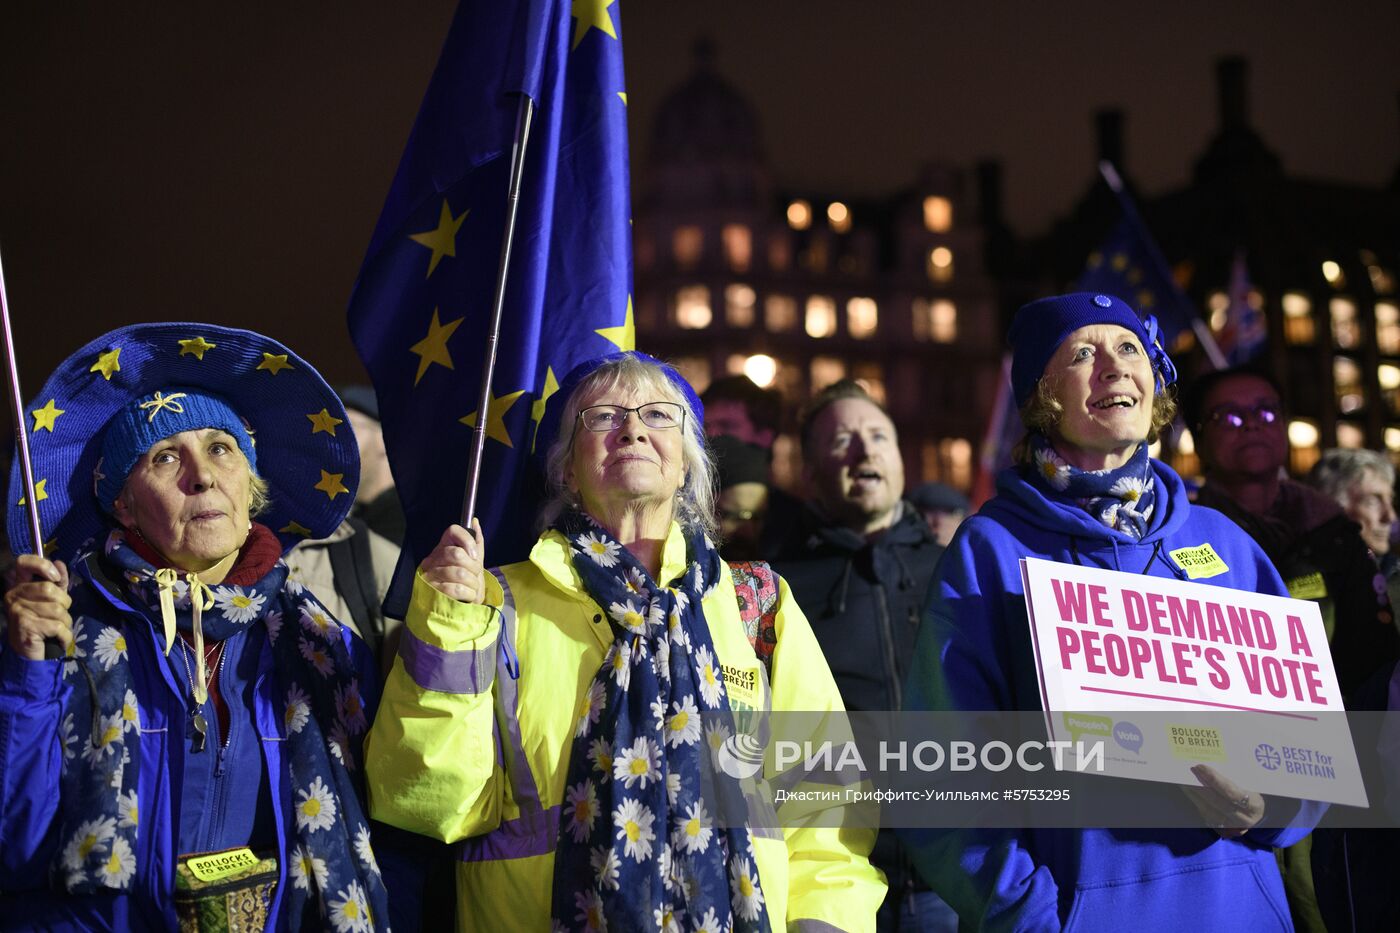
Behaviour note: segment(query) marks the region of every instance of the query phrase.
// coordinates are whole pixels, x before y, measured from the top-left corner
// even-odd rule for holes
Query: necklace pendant
[[[201,712],[195,712],[192,717],[194,729],[196,734],[194,738],[194,751],[199,752],[203,751],[206,746],[208,727],[207,721]]]

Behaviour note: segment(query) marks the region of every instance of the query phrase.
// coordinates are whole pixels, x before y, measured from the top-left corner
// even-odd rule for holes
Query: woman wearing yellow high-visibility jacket
[[[738,576],[746,601],[777,602],[771,631],[754,636],[755,611],[742,612],[734,578],[712,545],[713,494],[697,396],[675,370],[640,353],[624,353],[583,364],[568,375],[539,427],[555,497],[542,511],[543,532],[527,561],[484,573],[482,533],[453,526],[419,569],[401,648],[365,749],[372,816],[387,823],[463,846],[457,869],[457,923],[462,930],[871,930],[886,884],[867,859],[875,830],[855,827],[839,811],[818,813],[782,829],[772,820],[724,821],[708,761],[738,710],[806,711],[840,718],[842,703],[820,649],[785,583],[762,573]]]

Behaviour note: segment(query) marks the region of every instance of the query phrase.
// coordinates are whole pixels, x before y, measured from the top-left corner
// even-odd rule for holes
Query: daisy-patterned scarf
[[[1141,443],[1128,462],[1114,470],[1084,471],[1070,465],[1056,452],[1045,437],[1037,434],[1031,436],[1032,467],[1030,471],[1033,482],[1055,499],[1072,501],[1106,526],[1138,539],[1144,535],[1153,513],[1155,494],[1155,480],[1146,443]]]
[[[289,883],[282,895],[281,915],[296,927],[309,901],[316,904],[324,929],[353,931],[388,929],[387,897],[369,841],[368,823],[358,795],[360,745],[368,724],[354,664],[328,611],[301,585],[287,579],[287,566],[282,560],[251,586],[211,586],[200,618],[205,637],[218,641],[256,623],[267,627],[285,732],[284,752],[295,811],[288,852],[280,853]],[[111,623],[112,610],[90,587],[120,585],[117,596],[149,620],[158,646],[164,649],[162,588],[173,605],[176,628],[187,633],[193,628],[189,581],[184,575],[162,587],[155,568],[128,544],[122,531],[110,532],[101,554],[89,553],[74,562],[80,569],[72,613],[75,646],[63,674],[71,691],[61,726],[63,749],[59,848],[52,868],[57,881],[73,894],[126,892],[132,888],[141,818],[137,811],[140,723],[124,623]]]
[[[578,511],[569,511],[554,526],[573,544],[573,563],[588,594],[610,617],[614,640],[584,696],[570,757],[553,880],[553,929],[570,931],[637,930],[768,931],[769,921],[748,830],[736,819],[728,829],[716,822],[717,802],[705,791],[716,778],[708,766],[709,744],[702,732],[702,717],[728,719],[728,700],[701,602],[725,570],[713,545],[701,531],[688,534],[687,570],[663,588],[612,536]]]

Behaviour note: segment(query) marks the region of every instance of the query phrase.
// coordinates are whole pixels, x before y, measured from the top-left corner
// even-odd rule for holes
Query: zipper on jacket
[[[890,617],[887,599],[883,586],[876,585],[873,589],[877,596],[877,614],[884,648],[886,676],[893,702],[892,709],[897,710],[902,709],[902,687],[896,666],[894,633]]]

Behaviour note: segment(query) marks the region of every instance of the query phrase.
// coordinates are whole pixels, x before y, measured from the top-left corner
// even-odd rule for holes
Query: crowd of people
[[[797,411],[801,484],[785,490],[772,478],[772,446],[788,424],[784,398],[737,375],[696,391],[672,366],[632,350],[586,362],[567,375],[544,407],[536,442],[547,463],[537,539],[525,562],[488,568],[483,530],[452,525],[417,569],[404,620],[381,609],[404,534],[372,389],[328,387],[309,362],[262,334],[210,325],[134,325],[93,340],[62,363],[39,393],[29,445],[50,523],[40,558],[28,539],[17,463],[7,515],[16,560],[6,576],[6,635],[0,653],[0,897],[4,928],[226,930],[741,930],[1374,929],[1392,922],[1394,850],[1364,833],[1312,832],[1323,806],[1260,795],[1202,764],[1196,787],[1161,795],[1178,829],[939,830],[868,825],[833,802],[781,826],[769,818],[771,787],[715,769],[715,756],[749,713],[814,712],[827,728],[845,712],[1041,710],[1019,561],[1025,557],[1187,580],[1173,552],[1209,539],[1225,569],[1204,583],[1318,602],[1349,709],[1386,710],[1400,645],[1392,598],[1400,592],[1391,459],[1374,451],[1328,450],[1304,482],[1289,478],[1282,391],[1262,370],[1215,371],[1182,386],[1152,320],[1114,296],[1079,292],[1036,301],[1019,310],[1009,334],[1012,386],[1026,435],[986,504],[942,483],[907,484],[897,428],[870,387],[846,379],[821,389]],[[1196,491],[1148,450],[1179,418],[1195,437],[1206,480]]]

